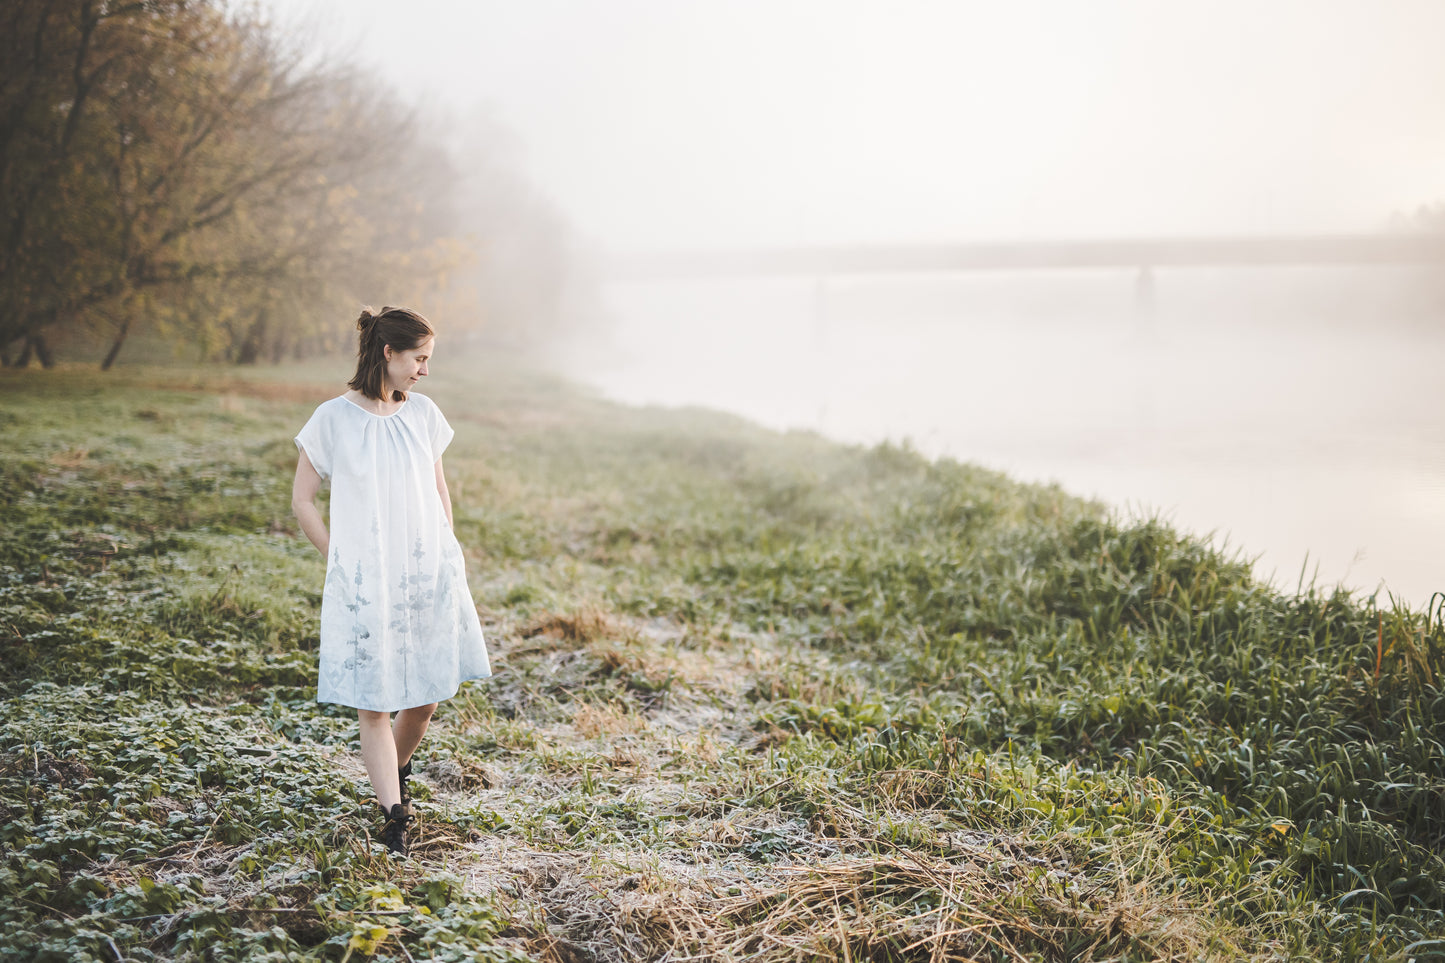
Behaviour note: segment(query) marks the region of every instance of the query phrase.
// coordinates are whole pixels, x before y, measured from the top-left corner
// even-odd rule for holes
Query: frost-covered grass
[[[371,838],[380,825],[356,759],[355,717],[312,702],[321,562],[289,517],[292,434],[330,387],[319,370],[0,373],[0,626],[5,708],[0,727],[0,959],[831,959],[920,960],[1391,959],[1445,957],[1445,632],[1437,616],[1320,589],[1289,596],[1251,579],[1247,565],[1153,519],[1123,519],[1060,492],[890,446],[864,450],[764,431],[720,414],[619,409],[536,373],[486,359],[454,359],[428,386],[458,430],[447,460],[458,525],[499,674],[444,705],[418,760],[419,840],[411,860],[390,859]]]

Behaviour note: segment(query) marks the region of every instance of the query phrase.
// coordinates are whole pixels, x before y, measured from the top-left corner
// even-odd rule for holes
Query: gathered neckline
[[[380,414],[375,412],[369,411],[345,395],[341,395],[340,399],[366,414],[376,418],[386,419],[393,417],[398,414],[406,408],[407,402],[402,402],[400,406],[394,411],[387,414]]]

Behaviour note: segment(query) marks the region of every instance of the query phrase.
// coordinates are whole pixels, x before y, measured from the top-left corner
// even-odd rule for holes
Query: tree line
[[[567,242],[559,220],[509,175],[470,181],[436,129],[364,67],[329,61],[286,41],[256,16],[215,0],[5,0],[0,24],[0,364],[55,363],[55,341],[103,346],[107,369],[139,326],[198,357],[251,363],[329,350],[350,336],[338,321],[360,302],[402,300],[448,311],[459,323],[518,329],[556,325]],[[488,247],[508,248],[531,268],[500,277]]]

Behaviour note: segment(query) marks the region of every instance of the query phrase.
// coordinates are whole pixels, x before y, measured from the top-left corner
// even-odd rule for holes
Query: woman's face
[[[389,398],[390,390],[408,391],[423,377],[428,374],[428,364],[434,348],[434,338],[430,338],[415,347],[404,351],[397,351],[386,345],[387,371],[386,378]]]

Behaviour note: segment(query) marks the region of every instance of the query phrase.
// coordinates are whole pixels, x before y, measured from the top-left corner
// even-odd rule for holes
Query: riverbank
[[[478,359],[452,359],[426,386],[458,430],[446,461],[471,583],[499,673],[444,705],[418,763],[421,844],[405,864],[380,853],[357,759],[355,717],[314,704],[314,651],[322,562],[295,532],[288,505],[296,428],[348,373],[327,366],[254,372],[149,370],[91,371],[0,373],[0,495],[10,522],[0,538],[0,627],[7,635],[0,756],[1,917],[12,934],[0,959],[794,959],[1386,959],[1445,950],[1443,628],[1424,611],[1376,609],[1343,593],[1287,595],[1253,580],[1246,565],[1155,520],[1125,520],[1058,490],[892,446],[850,449],[805,433],[776,434],[718,413],[619,407],[537,373]]]
[[[1402,599],[1418,608],[1444,587],[1438,549],[1445,537],[1445,389],[1434,369],[1445,348],[1438,280],[1427,273],[1299,268],[1237,273],[1182,269],[1159,272],[1156,310],[1142,314],[1134,303],[1132,272],[854,278],[617,284],[608,289],[615,319],[607,352],[591,351],[574,368],[576,376],[622,402],[717,407],[777,428],[811,428],[844,443],[870,445],[909,438],[923,454],[985,465],[1023,481],[1056,482],[1072,493],[1164,516],[1177,528],[1249,549],[1257,576],[1294,591],[1301,580]]]

